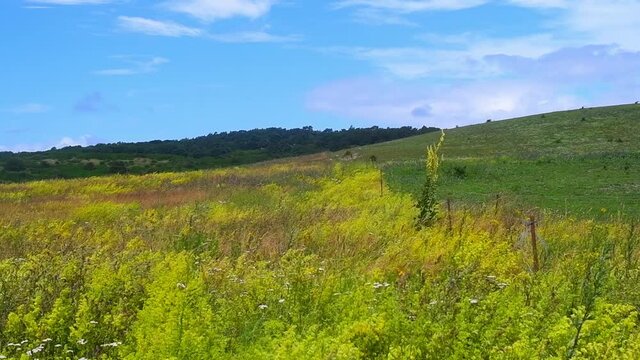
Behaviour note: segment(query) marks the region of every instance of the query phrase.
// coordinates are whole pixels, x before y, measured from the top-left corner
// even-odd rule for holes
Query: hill
[[[504,201],[511,201],[521,207],[542,207],[564,212],[594,216],[604,212],[618,211],[633,215],[640,215],[640,131],[640,105],[633,104],[548,113],[446,130],[446,139],[442,151],[444,159],[440,191],[441,196],[464,202],[493,203],[498,196]],[[384,143],[350,149],[350,154],[365,162],[373,156],[383,165],[387,180],[392,188],[418,195],[424,176],[423,159],[426,146],[435,142],[439,135],[432,133]],[[334,153],[336,157],[344,157],[344,151]]]
[[[15,154],[8,152],[0,153],[0,182],[36,180],[54,178],[76,178],[119,173],[142,174],[159,172],[214,168],[252,163],[268,160],[336,150],[356,145],[364,145],[432,132],[439,129],[425,127],[417,129],[411,127],[391,128],[380,128],[375,126],[368,128],[352,128],[335,131],[331,129],[320,131],[307,127],[296,129],[271,128],[217,133],[190,139],[141,142],[135,143],[100,144],[87,147],[69,147],[40,152]]]

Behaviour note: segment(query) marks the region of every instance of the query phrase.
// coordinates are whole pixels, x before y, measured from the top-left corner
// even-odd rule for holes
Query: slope
[[[495,202],[498,197],[522,208],[540,207],[585,216],[597,216],[614,211],[630,215],[640,215],[640,134],[636,129],[640,122],[640,104],[582,109],[529,116],[510,120],[498,121],[447,130],[445,144],[442,151],[444,160],[440,191],[442,198],[447,197],[460,202],[483,203]],[[386,180],[393,189],[418,195],[424,174],[422,159],[426,146],[436,141],[438,134],[432,133],[394,141],[351,149],[353,156],[364,161],[374,156],[383,165]],[[344,151],[335,155],[343,157]]]

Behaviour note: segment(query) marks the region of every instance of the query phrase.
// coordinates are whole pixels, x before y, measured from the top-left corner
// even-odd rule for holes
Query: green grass
[[[468,203],[494,203],[498,194],[502,199],[524,209],[536,207],[590,217],[619,212],[633,216],[640,216],[640,132],[636,131],[640,123],[640,105],[622,105],[617,106],[567,111],[487,123],[447,130],[445,142],[442,152],[444,158],[440,188],[440,197]],[[418,195],[424,178],[424,153],[427,145],[434,143],[439,135],[434,133],[349,150],[359,159],[368,160],[373,154],[384,168],[386,181],[392,189]],[[344,152],[335,154],[341,156]]]

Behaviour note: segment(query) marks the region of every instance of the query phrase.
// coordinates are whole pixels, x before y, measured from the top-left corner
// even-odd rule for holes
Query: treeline
[[[419,129],[407,126],[398,128],[381,128],[381,127],[315,130],[310,126],[295,129],[271,128],[215,133],[190,139],[172,140],[157,140],[146,142],[101,144],[85,147],[76,146],[31,153],[22,153],[0,152],[0,181],[20,181],[53,178],[71,178],[101,175],[112,173],[128,173],[141,174],[153,172],[192,170],[245,164],[280,158],[348,148],[393,140],[440,130],[433,127],[423,127]]]

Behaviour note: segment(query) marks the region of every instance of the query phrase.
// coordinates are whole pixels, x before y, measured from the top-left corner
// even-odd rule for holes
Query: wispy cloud
[[[50,106],[44,104],[36,103],[28,103],[2,110],[5,112],[8,112],[16,114],[36,114],[49,112],[51,110]]]
[[[457,10],[475,7],[482,5],[490,1],[488,0],[344,0],[333,3],[335,8],[360,7],[365,7],[386,10],[395,12],[406,13],[425,11],[444,10]]]
[[[28,3],[44,4],[59,5],[94,5],[105,4],[113,2],[113,0],[27,0]]]
[[[209,34],[207,37],[216,41],[232,43],[256,43],[279,42],[296,42],[302,39],[300,36],[294,35],[283,36],[271,34],[263,31],[257,31],[253,32],[242,32],[218,34]]]
[[[165,7],[173,11],[187,14],[204,21],[212,21],[236,17],[258,18],[268,13],[277,0],[226,0],[222,1],[218,0],[169,0],[164,3]]]
[[[183,25],[170,21],[162,21],[137,17],[120,16],[118,19],[118,27],[121,31],[134,32],[154,36],[179,37],[198,37],[221,42],[234,43],[256,43],[279,42],[293,42],[300,41],[301,37],[297,35],[277,35],[264,31],[247,31],[224,33],[210,33],[204,30]],[[107,75],[130,75],[128,69],[113,69]]]
[[[156,36],[177,37],[181,37],[185,36],[192,37],[197,37],[203,35],[203,30],[186,26],[170,21],[162,21],[139,17],[119,16],[117,20],[117,28],[123,31],[139,33]]]
[[[100,142],[99,139],[91,135],[82,135],[77,137],[69,136],[65,136],[57,140],[53,141],[38,143],[32,143],[11,145],[11,146],[0,145],[0,151],[23,152],[28,152],[43,151],[51,149],[52,147],[61,148],[71,146],[85,146],[94,145]]]
[[[94,72],[96,75],[113,76],[127,76],[132,75],[152,73],[157,71],[160,65],[168,63],[168,59],[161,57],[151,57],[127,55],[119,55],[112,58],[122,62],[128,66],[122,67],[99,70]]]

